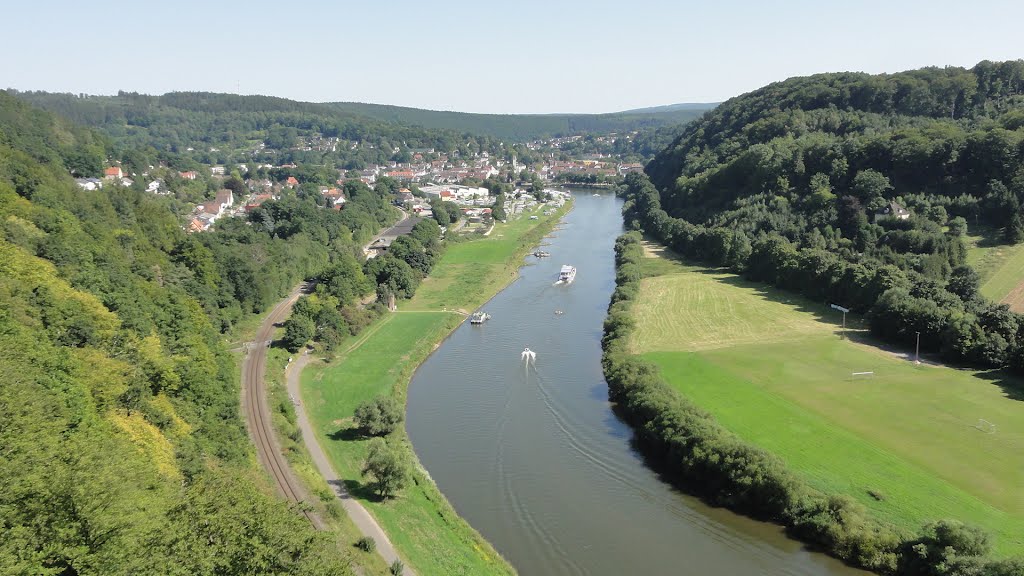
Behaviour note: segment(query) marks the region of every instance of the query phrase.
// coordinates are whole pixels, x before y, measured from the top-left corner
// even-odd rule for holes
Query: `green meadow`
[[[996,552],[1007,554],[1024,552],[1024,421],[1024,402],[1010,398],[1019,383],[1001,372],[987,373],[914,363],[874,346],[856,320],[848,317],[849,339],[841,338],[840,313],[790,294],[745,281],[731,273],[690,266],[653,253],[644,266],[646,275],[632,311],[637,323],[630,349],[659,366],[668,382],[740,437],[781,457],[793,471],[819,490],[850,495],[883,519],[911,531],[929,520],[953,518],[983,526],[994,535]],[[979,423],[981,418],[996,425],[995,433]]]
[[[983,229],[966,236],[965,241],[968,248],[967,263],[977,271],[981,278],[980,290],[984,296],[994,301],[1007,303],[1015,312],[1024,312],[1024,244],[1010,245],[1002,244],[998,237],[998,230]]]
[[[514,279],[525,254],[551,230],[569,207],[550,215],[533,221],[524,216],[496,226],[490,235],[452,243],[411,301],[400,303],[398,312],[386,315],[344,347],[340,355],[329,363],[310,365],[302,375],[302,394],[320,441],[340,476],[345,479],[351,493],[362,501],[377,518],[407,563],[421,574],[509,574],[515,571],[480,535],[461,519],[418,464],[414,482],[395,499],[381,503],[364,488],[360,474],[368,443],[353,432],[351,417],[357,405],[378,395],[394,395],[404,402],[407,387],[414,371],[452,330],[465,320],[465,314],[485,302]],[[389,441],[409,444],[403,428],[395,432]]]

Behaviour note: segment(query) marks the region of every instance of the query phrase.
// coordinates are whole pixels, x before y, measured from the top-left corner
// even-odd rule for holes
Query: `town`
[[[209,165],[203,170],[176,170],[166,165],[152,165],[140,173],[127,173],[127,167],[112,165],[105,168],[103,178],[79,178],[75,180],[84,190],[97,190],[105,185],[140,186],[148,193],[171,196],[192,206],[182,224],[189,233],[207,231],[221,218],[244,215],[267,201],[300,191],[318,194],[325,208],[343,209],[346,202],[345,184],[358,181],[372,188],[382,182],[392,190],[395,204],[422,218],[431,216],[431,201],[452,202],[461,208],[467,230],[489,225],[498,193],[509,193],[503,205],[507,214],[517,214],[537,200],[547,187],[560,185],[607,187],[619,182],[628,173],[642,171],[643,163],[626,161],[611,149],[620,136],[611,134],[603,136],[572,136],[539,140],[506,148],[507,157],[482,151],[468,155],[440,152],[431,148],[415,149],[393,148],[395,157],[409,160],[367,165],[361,169],[336,169],[333,183],[326,185],[322,168],[315,179],[304,179],[300,164],[290,161],[277,165],[267,162],[282,152],[261,142],[248,153],[251,161]],[[374,145],[315,135],[301,138],[288,150],[296,152],[334,152],[341,146],[352,148]],[[519,163],[516,150],[524,150],[530,157],[529,162]],[[592,152],[571,154],[564,153],[566,148]],[[627,141],[635,136],[635,132],[620,137]],[[216,148],[209,148],[209,154],[221,152]],[[193,153],[196,149],[190,146],[184,152]]]

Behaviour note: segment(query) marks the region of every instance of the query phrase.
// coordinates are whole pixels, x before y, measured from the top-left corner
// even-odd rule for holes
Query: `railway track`
[[[255,340],[251,343],[242,368],[243,387],[242,404],[250,436],[257,450],[257,454],[261,464],[274,480],[280,494],[290,501],[300,503],[305,500],[305,491],[292,474],[289,466],[278,445],[272,425],[265,381],[266,360],[267,350],[272,340],[275,325],[285,320],[296,300],[310,286],[304,282],[294,289],[289,297],[277,304],[264,320],[257,332]],[[310,511],[302,509],[303,513],[316,529],[323,529],[324,525],[319,517]]]

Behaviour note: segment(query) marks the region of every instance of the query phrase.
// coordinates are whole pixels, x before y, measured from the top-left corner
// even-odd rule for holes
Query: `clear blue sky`
[[[155,94],[182,89],[272,95],[307,101],[360,101],[447,110],[506,113],[603,112],[683,102],[719,101],[786,77],[829,71],[891,72],[931,65],[971,66],[981,60],[1024,59],[1024,0],[865,1],[861,2],[724,0],[701,2],[663,0],[470,2],[461,0],[293,1],[123,1],[39,0],[9,3],[3,9],[4,30],[0,37],[0,87],[109,95],[120,89]]]

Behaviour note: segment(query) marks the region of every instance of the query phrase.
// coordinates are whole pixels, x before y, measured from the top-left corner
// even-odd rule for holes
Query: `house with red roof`
[[[342,191],[337,188],[325,188],[320,189],[321,194],[328,202],[329,206],[335,209],[340,210],[347,201]]]
[[[247,213],[258,207],[266,201],[273,199],[273,195],[266,193],[254,195],[250,201],[250,202],[245,205],[244,209]]]
[[[120,179],[124,177],[121,167],[113,166],[105,169],[104,174],[104,178],[109,180],[116,179]]]

